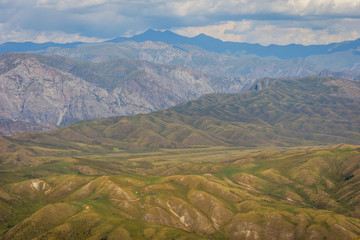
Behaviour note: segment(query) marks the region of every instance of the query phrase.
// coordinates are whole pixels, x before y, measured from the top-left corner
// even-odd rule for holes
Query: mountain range
[[[0,179],[0,239],[215,239],[287,239],[359,239],[360,233],[360,40],[324,45],[305,46],[294,44],[283,46],[225,42],[203,34],[193,37],[185,37],[169,31],[150,30],[131,37],[122,37],[99,43],[5,43],[0,45],[0,133]]]
[[[359,80],[359,64],[360,60],[359,49],[359,40],[351,41],[320,46],[303,46],[298,45],[280,46],[276,46],[276,48],[284,48],[280,51],[274,49],[274,54],[263,55],[268,51],[263,49],[258,52],[244,51],[240,54],[228,50],[222,51],[208,47],[208,43],[205,41],[200,42],[194,41],[186,41],[183,39],[191,39],[169,32],[163,32],[150,30],[145,33],[128,38],[120,38],[116,40],[102,43],[84,44],[69,48],[59,47],[51,47],[33,53],[49,55],[59,55],[79,61],[88,61],[99,62],[122,57],[134,58],[162,64],[172,64],[186,66],[211,75],[238,78],[256,79],[264,77],[298,77],[313,74],[326,74],[330,76],[342,77],[352,80]],[[295,54],[291,57],[283,58],[275,53],[281,52]],[[322,50],[307,53],[303,48],[310,49],[317,49],[317,47]],[[212,45],[217,46],[222,45],[223,41],[218,40]],[[293,46],[300,47],[300,51],[292,49]],[[209,37],[205,39],[214,39]],[[167,38],[167,35],[172,36]],[[262,48],[269,48],[270,46]]]
[[[131,59],[118,59],[100,63],[80,63],[60,57],[50,57],[20,53],[1,54],[0,61],[0,118],[15,121],[23,121],[35,124],[42,124],[65,125],[81,119],[98,118],[119,115],[129,115],[148,112],[169,107],[188,100],[197,98],[206,93],[217,91],[217,80],[191,69],[173,65],[162,65]]]
[[[244,56],[240,58],[207,51],[201,48],[191,45],[170,45],[160,42],[151,42],[147,41],[142,43],[130,42],[110,43],[84,44],[74,48],[50,48],[45,51],[37,52],[43,54],[53,56],[61,56],[79,61],[101,62],[119,58],[133,58],[160,64],[168,64],[185,66],[204,73],[210,76],[221,78],[231,78],[234,82],[238,79],[245,80],[253,82],[256,79],[267,77],[298,77],[318,74],[326,69],[325,67],[319,67],[303,59],[299,58],[287,60],[271,59],[266,59],[255,56]],[[228,92],[231,92],[230,87]]]
[[[250,88],[257,79],[266,78],[295,78],[312,75],[350,79],[356,81],[360,79],[359,68],[360,56],[357,52],[357,41],[326,45],[326,51],[318,51],[304,58],[280,59],[276,56],[262,57],[249,52],[238,54],[227,50],[223,52],[209,46],[224,46],[228,43],[203,35],[192,38],[184,37],[168,31],[149,31],[129,38],[118,38],[104,43],[42,44],[3,44],[4,49],[20,51],[32,50],[31,53],[5,53],[0,56],[1,99],[0,104],[1,135],[12,135],[27,131],[47,131],[57,126],[64,126],[78,120],[138,114],[164,109],[199,97],[208,93],[238,93]],[[284,51],[296,53],[290,48]]]
[[[25,133],[12,137],[13,146],[7,156],[2,159],[3,163],[16,164],[19,157],[14,158],[14,153],[21,152],[24,160],[19,163],[36,162],[46,148],[60,148],[73,153],[82,153],[111,152],[115,149],[130,150],[140,150],[164,148],[185,148],[209,146],[240,147],[286,147],[338,144],[342,143],[355,144],[360,144],[360,83],[334,78],[306,77],[301,79],[285,80],[265,79],[252,86],[251,91],[237,94],[210,94],[166,110],[132,116],[80,121],[65,127],[59,128],[46,134],[42,133]],[[21,142],[27,142],[36,145],[23,148]]]
[[[80,44],[82,44],[81,42],[77,42],[71,43],[62,44],[50,42],[43,43],[23,42],[8,42],[0,44],[0,54],[10,52],[21,52],[36,51],[46,49],[50,47],[55,47],[57,46],[69,48],[74,47]]]
[[[312,45],[306,46],[298,44],[280,45],[276,45],[272,44],[268,46],[263,46],[259,44],[255,44],[232,42],[224,41],[208,36],[203,33],[191,38],[179,35],[170,31],[158,31],[150,29],[143,33],[130,37],[120,37],[107,41],[110,42],[121,42],[128,41],[145,42],[143,41],[163,42],[169,44],[185,44],[198,46],[206,50],[213,52],[231,54],[229,55],[253,54],[262,57],[274,56],[283,59],[287,59],[300,57],[304,58],[313,55],[328,54],[342,51],[355,50],[359,48],[360,44],[360,39],[338,43],[334,43],[326,45]]]
[[[204,239],[356,239],[360,234],[360,200],[359,195],[360,151],[359,147],[360,139],[360,83],[331,77],[304,77],[299,79],[264,79],[256,81],[246,92],[231,94],[212,93],[168,109],[146,114],[93,120],[84,120],[44,133],[25,133],[10,137],[0,137],[0,239]]]
[[[190,64],[187,60],[182,58],[188,55],[192,56],[199,55],[200,50],[201,55],[206,57],[212,54],[209,59],[213,59],[215,54],[222,59],[226,56],[230,56],[242,59],[241,61],[259,62],[257,66],[264,64],[278,64],[284,60],[284,65],[289,60],[300,58],[306,61],[308,65],[315,65],[311,68],[324,68],[333,72],[347,72],[343,74],[348,78],[359,79],[360,45],[360,39],[325,45],[312,45],[306,46],[297,44],[283,45],[275,45],[263,46],[258,44],[254,44],[231,42],[225,42],[203,34],[191,38],[179,35],[170,31],[157,31],[151,29],[141,34],[130,37],[120,37],[100,43],[87,43],[77,42],[64,44],[50,43],[42,43],[40,44],[28,42],[22,43],[6,43],[0,44],[0,53],[11,52],[28,52],[44,54],[56,54],[71,58],[75,60],[81,60],[102,61],[122,57],[138,58],[159,63],[171,63],[172,60],[174,64]],[[164,58],[155,54],[154,52],[160,52],[166,47],[162,46],[155,46],[155,43],[162,43],[174,48],[183,51],[182,57],[178,56],[174,59],[167,59],[173,57],[173,55],[167,56],[170,52],[161,52],[166,55]],[[154,44],[151,49],[149,42]],[[141,43],[137,46],[135,43]],[[264,77],[273,77],[269,75]]]
[[[360,39],[352,41],[346,41],[338,43],[333,43],[325,45],[309,45],[307,46],[298,44],[280,45],[276,45],[272,44],[268,46],[263,46],[259,44],[254,44],[233,42],[223,41],[204,34],[201,34],[194,37],[188,37],[182,36],[170,31],[158,31],[151,29],[149,29],[143,33],[129,37],[119,37],[106,41],[115,43],[132,41],[137,42],[143,42],[147,41],[158,42],[163,42],[167,44],[186,45],[191,45],[198,46],[208,51],[213,52],[237,56],[237,55],[252,54],[262,57],[266,57],[273,56],[282,59],[288,59],[300,57],[305,58],[312,55],[332,54],[333,53],[347,51],[353,51],[354,55],[358,55],[358,49],[360,45]],[[38,44],[30,42],[21,43],[9,42],[0,45],[0,53],[11,52],[22,52],[42,50],[52,47],[60,47],[62,48],[75,47],[84,43],[78,42],[63,44],[51,43]]]
[[[197,98],[206,93],[238,93],[250,86],[258,78],[269,76],[292,77],[319,74],[321,70],[301,60],[291,60],[284,62],[279,61],[276,63],[255,58],[239,60],[237,58],[210,53],[200,49],[192,49],[185,51],[162,43],[146,43],[134,45],[132,49],[127,46],[121,48],[142,54],[142,59],[127,58],[133,56],[117,53],[111,45],[110,52],[115,53],[115,57],[98,61],[87,61],[90,59],[81,59],[81,55],[90,57],[93,51],[95,59],[99,56],[106,57],[103,44],[97,47],[85,45],[69,50],[78,57],[73,60],[63,57],[59,57],[60,53],[51,56],[22,53],[8,53],[0,56],[0,77],[1,81],[0,104],[0,119],[8,121],[24,121],[28,123],[22,130],[20,124],[6,124],[7,130],[2,131],[3,135],[7,135],[32,130],[48,130],[56,126],[64,126],[78,120],[151,112],[173,106],[180,103]],[[66,55],[67,49],[62,49],[62,54]],[[149,46],[147,55],[143,49]],[[40,127],[44,123],[47,127]]]

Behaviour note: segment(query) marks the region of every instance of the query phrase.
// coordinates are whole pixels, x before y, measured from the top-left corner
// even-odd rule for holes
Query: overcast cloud
[[[189,0],[185,1],[173,0],[34,0],[0,0],[0,42],[17,41],[25,41],[44,42],[48,41],[61,42],[84,41],[101,41],[120,36],[128,36],[142,32],[149,28],[161,30],[170,30],[188,36],[193,36],[203,33],[228,41],[238,41],[265,44],[287,44],[291,43],[312,44],[323,44],[360,38],[360,0],[276,0],[272,1],[262,0]]]

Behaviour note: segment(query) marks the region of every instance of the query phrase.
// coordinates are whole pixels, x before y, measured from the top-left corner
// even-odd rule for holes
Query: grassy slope
[[[52,156],[47,156],[47,161],[37,166],[19,168],[14,179],[1,180],[0,201],[2,239],[31,239],[35,237],[65,239],[111,238],[119,234],[130,239],[168,239],[172,237],[176,239],[190,239],[206,237],[214,239],[238,239],[246,236],[250,239],[260,238],[275,239],[302,239],[325,237],[329,239],[353,239],[360,235],[360,197],[359,192],[360,150],[359,146],[340,145],[332,147],[313,147],[288,149],[248,150],[236,148],[218,147],[199,149],[188,149],[133,152],[123,151],[106,154],[76,156],[67,158]],[[11,170],[2,169],[2,174],[15,175]]]
[[[263,90],[231,95],[215,94],[210,94],[193,101],[165,110],[145,115],[139,115],[127,117],[118,117],[88,121],[82,121],[46,134],[29,133],[16,136],[9,140],[15,145],[24,146],[24,142],[28,149],[34,152],[33,156],[42,155],[47,148],[51,151],[55,149],[77,152],[111,152],[115,149],[137,150],[159,148],[174,148],[212,146],[245,146],[249,147],[266,146],[328,145],[341,143],[360,144],[360,83],[330,78],[307,78],[295,80],[272,80],[271,86]]]
[[[359,114],[360,110],[358,84],[335,79],[306,78],[299,80],[275,80],[264,90],[235,95],[212,94],[170,109],[150,114],[79,122],[67,127],[58,129],[48,134],[32,133],[0,138],[0,219],[1,239],[102,239],[116,239],[119,235],[124,239],[192,239],[196,238],[229,239],[306,239],[310,238],[353,239],[360,235],[360,197],[359,193],[360,151],[359,146],[341,145],[333,147],[301,147],[301,145],[340,143],[359,143]]]

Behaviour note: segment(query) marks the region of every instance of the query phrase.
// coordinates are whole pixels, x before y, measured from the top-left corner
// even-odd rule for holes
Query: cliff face
[[[15,61],[16,66],[0,76],[0,113],[2,119],[20,120],[32,123],[52,123],[58,125],[66,124],[75,120],[83,118],[106,116],[109,111],[105,102],[97,101],[97,99],[105,98],[108,102],[108,95],[106,91],[70,74],[42,64],[36,58],[27,58],[23,59],[19,59]]]
[[[140,113],[144,113],[169,107],[213,91],[209,84],[211,79],[200,73],[183,67],[152,64],[140,61],[133,61],[130,68],[125,63],[134,60],[123,60],[119,62],[104,63],[94,66],[86,66],[84,72],[88,68],[93,74],[92,79],[96,78],[96,81],[89,82],[80,74],[76,76],[69,71],[78,67],[75,63],[66,71],[44,63],[44,61],[40,61],[36,55],[24,54],[7,54],[0,57],[0,119],[4,119],[39,124],[46,123],[55,124],[59,126],[66,125],[82,119],[100,118],[119,115],[130,115]],[[121,68],[122,74],[118,74]]]
[[[155,111],[170,107],[186,101],[195,99],[207,93],[237,93],[249,88],[255,80],[266,76],[277,77],[288,77],[315,74],[320,70],[299,59],[283,61],[277,60],[262,60],[256,57],[244,58],[238,58],[212,53],[190,46],[171,46],[160,43],[147,42],[139,44],[132,43],[95,45],[91,48],[87,45],[72,50],[72,55],[63,49],[63,55],[87,61],[78,62],[64,57],[38,55],[22,53],[9,53],[0,55],[0,119],[15,121],[22,121],[34,124],[40,124],[47,123],[60,126],[67,125],[75,121],[84,119],[103,118],[111,116],[130,115]],[[119,58],[115,57],[133,57],[139,59]],[[323,71],[323,75],[331,75],[332,73]],[[96,59],[99,55],[106,59]]]

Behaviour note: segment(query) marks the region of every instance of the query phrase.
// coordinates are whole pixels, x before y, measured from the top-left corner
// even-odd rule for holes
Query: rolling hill
[[[339,143],[360,144],[360,88],[359,83],[335,78],[306,77],[299,79],[265,79],[254,84],[251,91],[238,94],[208,94],[196,100],[185,103],[172,108],[144,115],[129,116],[78,122],[66,127],[55,130],[47,134],[34,133],[15,136],[14,139],[52,147],[71,148],[77,151],[91,152],[100,150],[106,152],[111,151],[115,148],[124,149],[178,148],[208,146],[289,146],[335,144]]]
[[[133,116],[80,121],[47,133],[25,133],[11,137],[0,137],[0,239],[196,239],[357,239],[360,235],[360,147],[360,83],[335,78],[306,77],[298,79],[264,79],[255,83],[247,92],[236,94],[209,94],[192,101],[161,111]]]
[[[0,164],[0,239],[165,239],[345,239],[355,239],[360,235],[359,166],[359,146],[339,145],[331,147],[312,147],[292,149],[252,149],[218,147],[198,149],[185,149],[138,152],[115,152],[107,154],[87,154],[67,156],[54,156],[55,151],[43,157],[38,165],[12,168]]]

